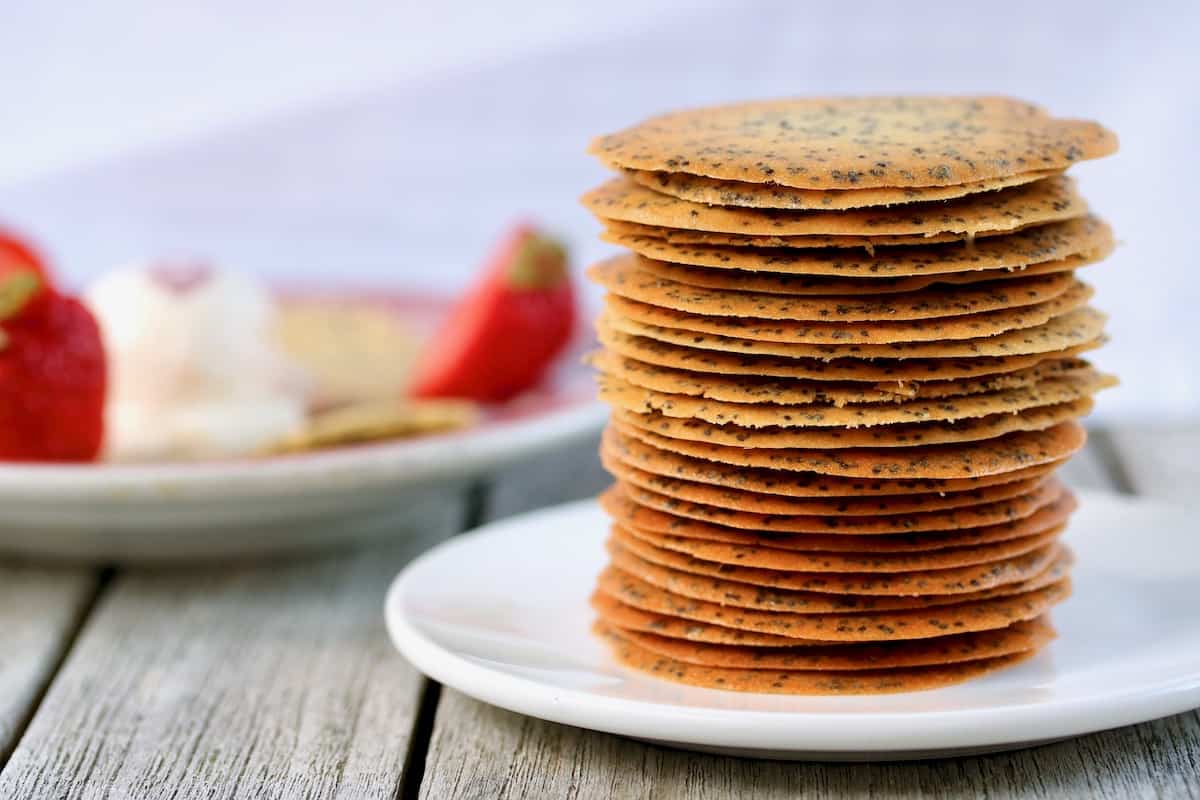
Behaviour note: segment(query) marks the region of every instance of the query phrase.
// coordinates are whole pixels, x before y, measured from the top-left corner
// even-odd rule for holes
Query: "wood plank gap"
[[[442,684],[424,676],[422,690],[399,785],[397,789],[396,800],[414,800],[419,797],[429,755],[429,747],[442,694]],[[461,530],[456,535],[472,530],[487,521],[491,484],[486,480],[477,480],[466,488]]]
[[[489,481],[481,480],[473,483],[467,488],[463,522],[463,527],[460,533],[472,530],[481,525],[488,519],[491,491],[491,485]]]
[[[58,650],[54,655],[52,666],[28,706],[25,712],[13,727],[11,738],[8,743],[0,752],[0,772],[7,765],[37,713],[62,667],[95,609],[111,584],[116,570],[111,567],[105,567],[99,571],[94,587],[74,616]]]
[[[397,800],[414,800],[418,798],[425,773],[430,741],[432,737],[436,715],[442,694],[442,685],[426,677],[416,718],[410,739],[410,745],[406,757],[401,781],[396,796]]]
[[[1106,428],[1100,428],[1089,431],[1089,446],[1098,456],[1101,462],[1106,469],[1118,492],[1125,494],[1138,494],[1136,485],[1132,479],[1129,468],[1118,447],[1110,430]]]

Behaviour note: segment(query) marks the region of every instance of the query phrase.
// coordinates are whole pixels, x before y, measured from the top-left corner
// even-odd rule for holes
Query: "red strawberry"
[[[93,461],[98,455],[102,444],[104,403],[106,387],[106,363],[99,328],[88,309],[76,300],[44,287],[32,271],[0,273],[0,334],[6,342],[0,348],[0,461]]]
[[[411,390],[416,397],[454,397],[486,402],[502,402],[535,385],[570,339],[575,323],[575,299],[564,249],[559,243],[543,236],[528,225],[520,225],[509,234],[488,263],[479,283],[458,303],[444,325],[418,361]]]

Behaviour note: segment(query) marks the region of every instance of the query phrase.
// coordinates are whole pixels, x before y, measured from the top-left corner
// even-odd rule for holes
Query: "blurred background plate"
[[[480,423],[456,432],[254,459],[140,464],[0,465],[0,554],[103,563],[241,558],[328,549],[373,538],[406,535],[428,520],[438,504],[456,502],[472,481],[529,457],[597,434],[607,410],[595,400],[594,382],[572,349],[540,386],[499,407],[484,407]],[[427,331],[445,309],[445,302],[425,294],[361,290],[336,293],[329,301],[392,309],[415,331]],[[285,295],[314,300],[322,293],[287,291]]]

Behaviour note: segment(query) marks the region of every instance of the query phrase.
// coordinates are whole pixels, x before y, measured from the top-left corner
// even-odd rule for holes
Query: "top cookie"
[[[1106,156],[1117,150],[1116,135],[1094,122],[1053,118],[1036,105],[1004,97],[867,97],[861,98],[812,98],[752,102],[682,111],[654,117],[634,127],[593,140],[589,150],[612,168],[683,173],[719,179],[813,189],[948,186],[1045,170],[1063,169],[1078,161]]]

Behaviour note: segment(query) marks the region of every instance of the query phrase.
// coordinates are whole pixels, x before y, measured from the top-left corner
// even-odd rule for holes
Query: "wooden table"
[[[256,566],[185,569],[59,569],[0,564],[0,798],[63,798],[758,797],[1200,797],[1200,715],[1196,712],[1012,754],[915,763],[856,765],[760,762],[679,752],[523,717],[487,706],[424,679],[393,650],[382,626],[381,605],[387,583],[410,557],[436,540],[497,517],[593,493],[605,483],[590,441],[539,459],[485,483],[448,489],[436,517],[413,522],[418,533],[396,543],[332,557]],[[1067,471],[1073,483],[1195,502],[1200,477],[1200,428],[1100,430]]]

